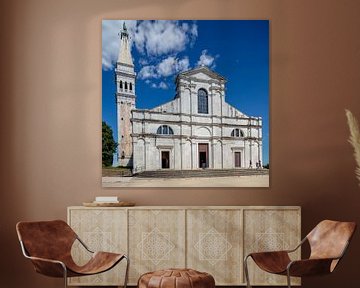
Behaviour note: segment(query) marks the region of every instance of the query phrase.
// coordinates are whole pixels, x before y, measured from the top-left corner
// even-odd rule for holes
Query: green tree
[[[117,145],[113,137],[113,132],[111,128],[107,123],[103,121],[102,124],[102,165],[105,166],[111,166],[113,161],[113,153],[115,153]]]

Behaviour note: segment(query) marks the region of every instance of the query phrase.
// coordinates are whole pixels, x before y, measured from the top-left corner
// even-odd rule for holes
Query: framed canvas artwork
[[[102,187],[268,187],[270,166],[269,159],[269,20],[102,20]]]

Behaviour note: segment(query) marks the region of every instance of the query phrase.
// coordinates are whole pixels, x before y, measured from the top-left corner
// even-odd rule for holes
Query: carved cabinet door
[[[216,285],[238,285],[243,282],[242,267],[243,252],[242,251],[242,210],[208,209],[202,210],[187,210],[187,266],[199,271],[204,271],[213,275],[215,279]]]
[[[265,209],[246,209],[244,212],[244,254],[246,255],[252,252],[270,251],[281,250],[286,250],[294,248],[300,243],[301,234],[300,227],[300,209]],[[249,260],[249,271],[250,283],[254,285],[287,285],[286,277],[273,274],[267,273],[262,270],[251,260]],[[301,251],[300,249],[290,255],[294,259],[301,259]],[[300,285],[301,283],[300,278],[293,278],[291,281],[293,285]]]
[[[131,260],[131,266],[129,278],[129,282],[136,285],[137,281],[141,274],[151,271],[159,270],[169,268],[184,268],[186,264],[185,259],[185,210],[173,209],[135,209],[129,211],[129,256]]]
[[[127,214],[125,209],[112,209],[93,208],[89,209],[69,209],[68,216],[68,222],[73,229],[90,249],[94,251],[104,251],[118,253],[126,253],[127,249]],[[124,278],[126,266],[126,262],[122,261],[116,266],[107,272],[91,276],[79,277],[73,277],[68,280],[69,285],[90,285],[88,286],[122,285]],[[76,241],[72,248],[72,255],[76,263],[80,264],[84,264],[90,259],[90,254]]]

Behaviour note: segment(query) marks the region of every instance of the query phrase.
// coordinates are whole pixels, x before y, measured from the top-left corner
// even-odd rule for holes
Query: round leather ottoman
[[[138,281],[138,288],[215,288],[215,281],[212,275],[204,272],[200,272],[195,270],[189,269],[165,269],[167,270],[162,270],[151,272],[146,273],[141,276]]]

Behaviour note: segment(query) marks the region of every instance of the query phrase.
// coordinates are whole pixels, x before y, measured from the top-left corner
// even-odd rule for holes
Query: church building
[[[202,66],[178,74],[175,81],[176,85],[176,93],[172,101],[151,109],[136,109],[136,102],[136,90],[136,75],[130,49],[129,34],[124,23],[120,36],[120,50],[115,70],[118,135],[118,161],[120,166],[132,167],[134,173],[150,170],[171,169],[177,170],[210,169],[222,169],[255,168],[262,163],[262,121],[261,117],[246,115],[230,105],[225,100],[225,91],[226,79],[206,66]]]

